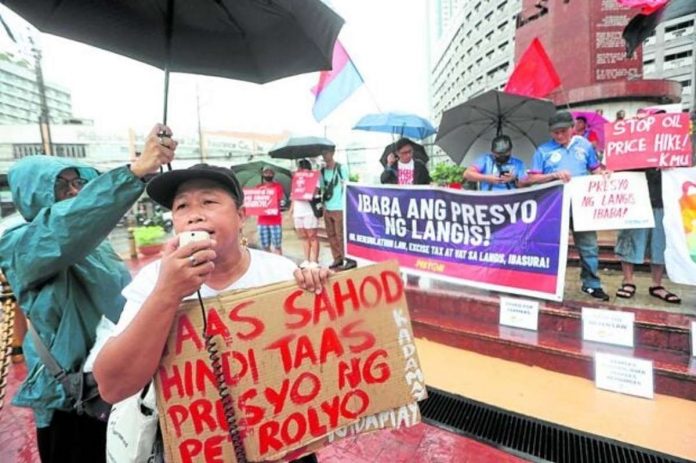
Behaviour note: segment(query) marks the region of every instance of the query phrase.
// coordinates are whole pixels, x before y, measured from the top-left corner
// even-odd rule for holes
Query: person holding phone
[[[491,152],[483,155],[476,160],[476,162],[467,169],[464,174],[464,179],[473,182],[478,182],[480,191],[487,191],[510,190],[514,188],[526,186],[527,182],[527,175],[525,166],[523,161],[516,157],[512,156],[512,150],[513,146],[511,138],[506,135],[498,135],[493,140],[491,144]]]
[[[168,127],[157,123],[147,137],[141,155],[131,164],[118,167],[101,174],[95,169],[72,159],[41,155],[22,158],[11,167],[8,176],[13,202],[26,222],[5,231],[0,238],[0,266],[38,337],[60,369],[69,374],[80,372],[96,339],[97,327],[103,317],[117,321],[125,302],[119,291],[130,282],[130,273],[110,244],[107,236],[143,193],[146,177],[173,159],[177,144]],[[28,374],[13,400],[14,405],[33,409],[38,450],[42,463],[105,462],[106,423],[75,410],[75,399],[57,378],[50,373],[39,353],[33,338],[28,336],[23,345]]]

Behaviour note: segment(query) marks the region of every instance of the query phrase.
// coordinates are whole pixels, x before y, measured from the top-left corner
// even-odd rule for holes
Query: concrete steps
[[[594,380],[593,354],[598,351],[652,360],[655,374],[655,392],[696,401],[696,362],[691,360],[689,323],[696,317],[644,309],[616,308],[635,313],[635,348],[628,348],[582,341],[581,306],[611,308],[605,304],[601,306],[586,302],[541,303],[538,332],[499,326],[499,297],[464,292],[424,291],[409,287],[407,293],[415,334],[437,342],[487,355]]]

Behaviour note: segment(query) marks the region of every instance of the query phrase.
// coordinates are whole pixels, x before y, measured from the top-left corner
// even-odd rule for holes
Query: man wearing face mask
[[[280,203],[284,198],[284,191],[281,184],[274,180],[274,173],[273,169],[269,167],[265,167],[262,171],[262,183],[257,186],[258,188],[275,190],[279,206],[276,214],[266,215],[262,215],[258,217],[257,228],[260,244],[262,249],[282,256],[282,214],[280,208]]]
[[[527,182],[527,178],[526,169],[523,161],[511,155],[513,146],[510,137],[506,135],[498,135],[493,140],[491,146],[491,152],[483,155],[472,165],[467,169],[464,175],[465,180],[473,182],[479,182],[481,191],[488,191],[509,190],[514,188],[526,186]]]

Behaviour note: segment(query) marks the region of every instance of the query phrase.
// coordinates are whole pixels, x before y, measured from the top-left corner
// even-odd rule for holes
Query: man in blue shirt
[[[583,137],[574,135],[573,130],[574,123],[572,115],[565,111],[560,111],[549,119],[549,128],[552,139],[538,147],[533,157],[532,166],[529,172],[529,184],[535,184],[544,183],[556,180],[567,182],[573,177],[606,172],[604,168],[600,163],[594,148],[590,142]],[[580,232],[572,231],[574,242],[579,252],[582,269],[581,268],[582,291],[596,298],[606,301],[609,297],[602,288],[598,273],[599,264],[597,238],[596,231],[588,231]]]
[[[479,188],[481,191],[504,190],[508,190],[525,185],[527,181],[527,175],[525,166],[523,161],[515,157],[511,156],[513,146],[510,137],[506,135],[498,135],[493,139],[491,147],[491,153],[484,154],[472,165],[467,169],[464,175],[465,180],[473,182],[480,182]]]

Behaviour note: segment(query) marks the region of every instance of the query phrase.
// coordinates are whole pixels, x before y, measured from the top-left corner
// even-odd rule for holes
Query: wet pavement
[[[319,461],[323,463],[340,462],[366,463],[371,462],[518,462],[523,460],[471,439],[425,424],[421,424],[412,428],[394,431],[382,431],[345,439],[319,452]],[[39,463],[36,447],[33,420],[30,410],[11,406],[8,402],[27,373],[23,364],[13,364],[10,369],[5,406],[0,412],[0,463]],[[636,296],[631,299],[621,299],[614,296],[622,281],[621,271],[605,268],[600,272],[604,290],[612,296],[607,305],[635,307],[696,315],[696,288],[671,283],[666,279],[663,286],[679,295],[683,301],[681,305],[668,304],[649,295],[650,273],[637,271],[635,276],[637,288]],[[284,254],[298,263],[304,260],[301,242],[291,227],[291,222],[286,219],[284,227],[283,248]],[[580,291],[579,268],[570,266],[567,271],[564,300],[598,302]],[[411,280],[424,289],[489,293],[490,292],[447,283],[442,283],[426,278]],[[117,228],[112,235],[112,241],[118,253],[125,259],[129,258],[129,244],[125,228]],[[327,241],[322,240],[320,250],[320,264],[327,265],[333,261]],[[243,229],[252,246],[256,243],[255,221],[250,219]],[[142,258],[129,263],[133,271],[153,258]]]
[[[318,452],[318,460],[322,463],[397,463],[403,462],[426,463],[516,463],[525,461],[495,448],[450,432],[422,423],[411,428],[389,431],[379,431],[352,437],[336,442]],[[32,413],[29,409],[14,407],[9,404],[9,399],[26,376],[26,369],[23,363],[11,365],[5,406],[0,412],[0,463],[39,463]]]

